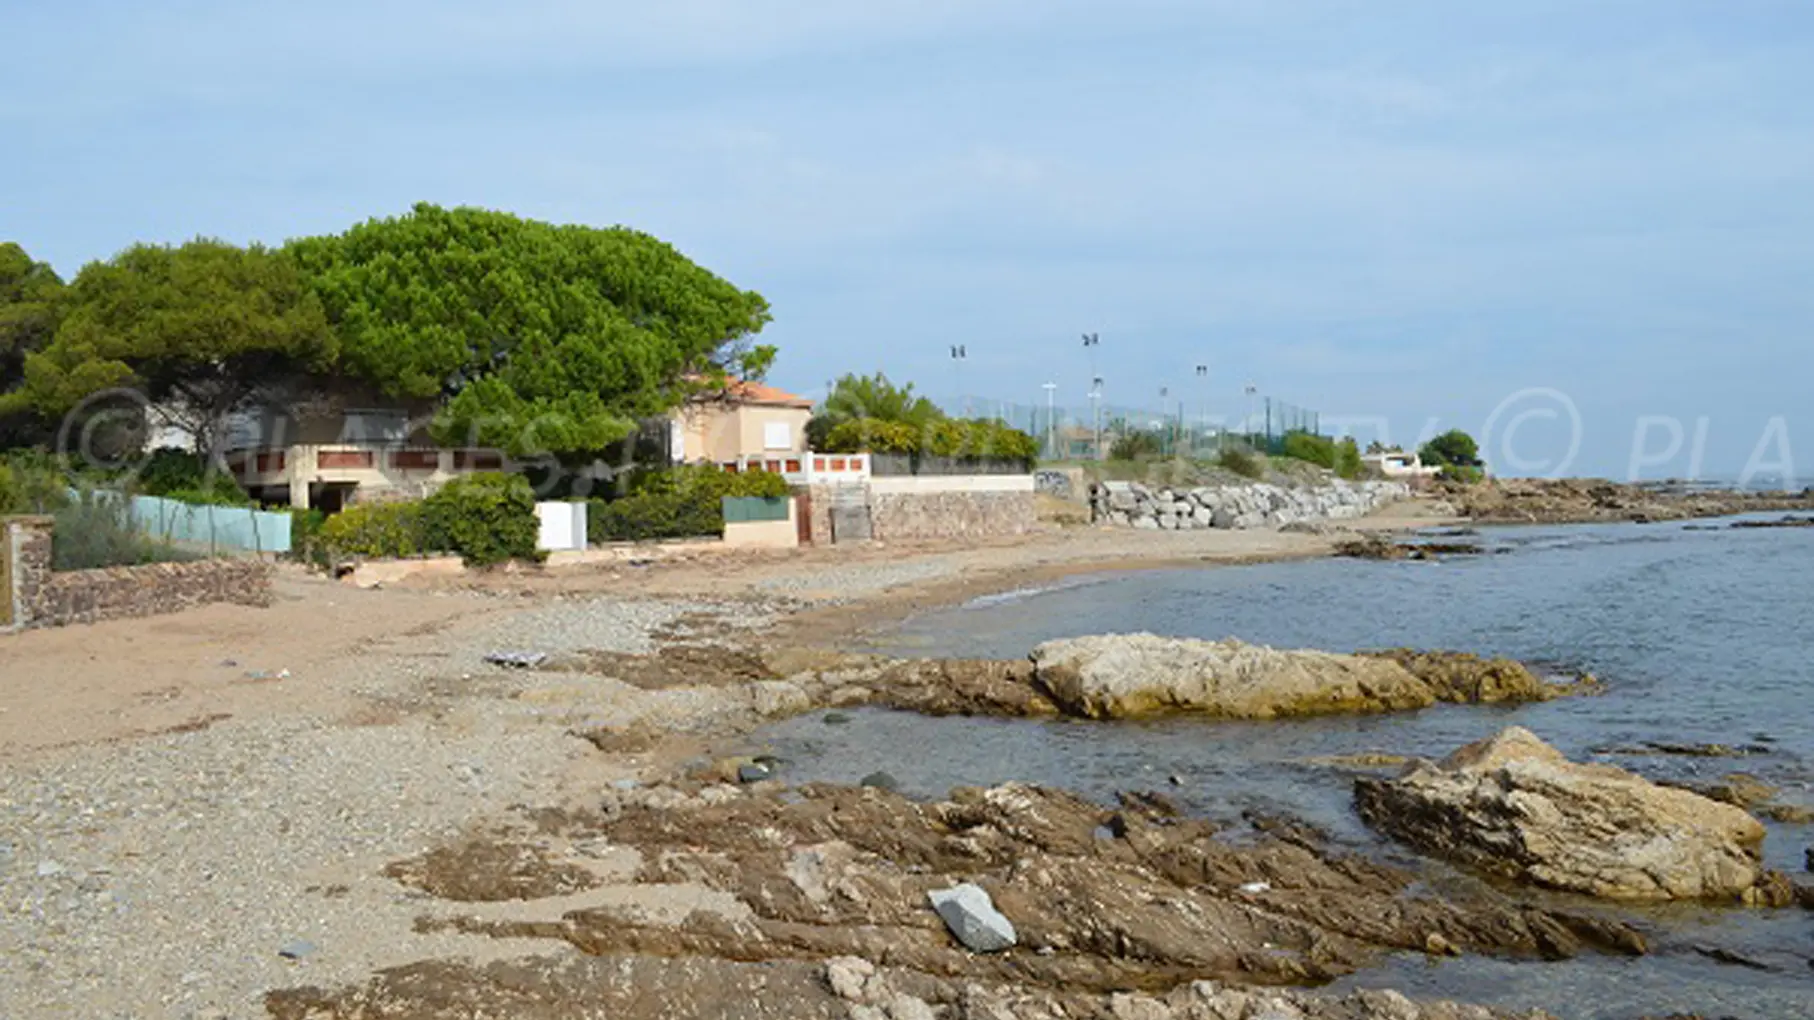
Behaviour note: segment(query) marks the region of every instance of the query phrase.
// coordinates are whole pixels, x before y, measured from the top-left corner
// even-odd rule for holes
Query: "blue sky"
[[[1492,432],[1488,458],[1538,474],[1562,464],[1579,414],[1575,473],[1627,474],[1640,429],[1656,475],[1689,474],[1700,431],[1702,476],[1805,457],[1814,477],[1814,285],[1814,8],[1802,1],[1528,0],[1470,3],[1373,0],[665,0],[661,3],[327,0],[286,6],[189,0],[156,5],[0,0],[9,58],[0,68],[0,232],[67,274],[136,240],[177,241],[199,234],[274,243],[429,202],[499,207],[539,218],[645,228],[774,305],[775,383],[815,395],[835,373],[882,369],[944,399],[960,391],[1037,404],[1051,380],[1060,402],[1082,404],[1092,369],[1076,336],[1096,330],[1109,402],[1158,408],[1161,385],[1216,414],[1241,414],[1243,384],[1409,442],[1436,423]],[[954,342],[969,350],[959,376],[946,352]]]

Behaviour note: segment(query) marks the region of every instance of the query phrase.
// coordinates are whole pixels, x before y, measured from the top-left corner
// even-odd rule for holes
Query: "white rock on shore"
[[[1060,707],[1069,714],[1093,718],[1128,718],[1176,712],[1195,712],[1230,718],[1258,719],[1343,712],[1387,711],[1426,707],[1437,700],[1430,688],[1398,662],[1388,659],[1305,650],[1283,651],[1233,640],[1215,641],[1170,638],[1145,633],[1090,636],[1046,642],[1032,652],[1038,681]]]
[[[1490,872],[1553,888],[1620,900],[1740,898],[1764,876],[1759,858],[1764,826],[1743,810],[1684,790],[1660,786],[1617,767],[1574,763],[1526,729],[1514,726],[1491,738],[1460,749],[1439,764],[1422,763],[1397,780],[1357,779],[1356,798],[1361,815],[1371,824],[1426,852]]]
[[[1283,526],[1304,521],[1351,519],[1361,517],[1382,507],[1410,497],[1411,491],[1404,483],[1380,481],[1348,482],[1337,478],[1324,487],[1298,488],[1256,482],[1246,485],[1155,489],[1138,482],[1107,481],[1092,486],[1090,499],[1093,518],[1100,523],[1151,530],[1242,529]]]
[[[973,952],[983,953],[996,952],[1013,947],[1017,941],[1017,935],[1011,922],[995,908],[987,892],[974,884],[965,883],[948,890],[936,890],[928,893],[929,901],[955,937]]]

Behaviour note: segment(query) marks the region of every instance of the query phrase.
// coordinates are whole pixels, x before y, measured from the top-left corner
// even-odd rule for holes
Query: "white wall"
[[[587,546],[587,505],[583,502],[551,501],[536,503],[536,514],[539,522],[538,549],[550,551],[584,550]]]

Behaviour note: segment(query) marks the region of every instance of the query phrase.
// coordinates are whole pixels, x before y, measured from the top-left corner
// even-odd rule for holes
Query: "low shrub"
[[[1441,467],[1438,475],[1439,479],[1467,484],[1475,484],[1485,480],[1485,470],[1479,466],[1446,464]]]
[[[1115,439],[1110,448],[1109,459],[1130,461],[1149,459],[1161,456],[1163,452],[1163,444],[1158,434],[1147,430],[1133,430],[1125,433]]]
[[[588,540],[593,543],[715,536],[722,534],[724,526],[722,503],[724,497],[787,497],[790,490],[783,475],[764,471],[728,473],[712,465],[682,465],[636,475],[631,479],[629,494],[610,501],[594,500],[588,506]]]
[[[319,528],[318,538],[323,547],[337,555],[370,558],[404,558],[420,556],[436,550],[430,540],[424,519],[423,504],[417,500],[355,505],[326,518]]]
[[[1303,431],[1294,431],[1284,435],[1280,451],[1283,456],[1333,470],[1336,465],[1336,443],[1330,438]]]
[[[36,450],[20,449],[0,455],[0,515],[52,513],[70,502],[70,480],[60,463],[51,455]]]
[[[133,521],[129,501],[118,494],[85,490],[55,511],[52,538],[52,570],[66,571],[194,560],[198,555],[146,535]]]
[[[211,465],[190,452],[170,447],[163,447],[154,451],[140,467],[132,481],[132,488],[141,494],[166,498],[199,505],[248,506],[253,501],[231,474],[217,465]]]
[[[609,501],[594,500],[588,506],[588,541],[595,543],[618,541],[646,541],[664,539],[715,536],[721,534],[724,526],[721,503],[710,503],[675,493],[644,492]]]
[[[291,540],[290,559],[325,569],[331,564],[332,551],[322,535],[327,518],[323,511],[315,508],[301,509],[291,507]]]
[[[421,513],[427,546],[460,554],[467,565],[486,566],[513,560],[538,561],[544,556],[537,548],[539,525],[535,512],[536,497],[527,479],[519,475],[492,472],[469,475],[449,482],[423,501]]]
[[[1229,446],[1221,451],[1216,462],[1220,468],[1249,479],[1258,480],[1265,476],[1266,470],[1264,461],[1252,452]]]
[[[1339,476],[1345,479],[1352,480],[1361,478],[1365,471],[1360,448],[1352,437],[1347,437],[1336,444],[1334,469]]]

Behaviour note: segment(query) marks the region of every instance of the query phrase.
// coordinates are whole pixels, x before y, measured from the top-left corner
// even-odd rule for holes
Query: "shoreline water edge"
[[[368,593],[288,576],[271,611],[209,606],[178,630],[135,621],[19,637],[0,675],[89,670],[68,692],[8,689],[0,729],[9,768],[0,796],[0,893],[14,907],[0,933],[0,976],[26,1015],[272,1016],[281,1020],[489,1017],[1151,1018],[1456,1020],[1548,1014],[1413,1000],[1392,991],[1317,989],[1405,954],[1526,961],[1536,981],[1546,960],[1641,957],[1669,941],[1625,905],[1666,899],[1727,911],[1798,911],[1814,905],[1814,888],[1763,863],[1753,801],[1731,790],[1666,788],[1607,765],[1576,763],[1516,727],[1437,762],[1377,762],[1356,782],[1356,813],[1404,849],[1387,859],[1349,846],[1299,819],[1251,814],[1232,826],[1185,812],[1162,783],[1130,786],[1111,805],[1023,781],[909,800],[882,774],[855,786],[792,783],[778,763],[747,754],[747,734],[777,719],[885,708],[925,714],[1111,721],[1164,716],[1257,720],[1593,697],[1592,677],[1551,678],[1518,662],[1424,649],[1363,656],[1123,634],[1042,645],[1020,660],[904,659],[845,651],[915,613],[1114,571],[1329,557],[1359,536],[1394,549],[1419,545],[1414,529],[1466,525],[1467,504],[1414,501],[1322,532],[1045,534],[971,549],[908,547],[619,567],[582,574],[433,578]],[[1673,520],[1668,496],[1586,487],[1470,507],[1485,519]],[[1808,496],[1696,496],[1683,515],[1805,509]],[[544,655],[529,668],[486,659],[501,648]],[[213,945],[218,966],[195,966],[197,944]],[[122,647],[141,657],[139,669],[107,658]],[[1451,541],[1434,556],[1472,555]],[[131,708],[93,718],[110,699]]]

